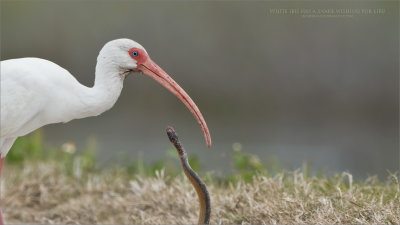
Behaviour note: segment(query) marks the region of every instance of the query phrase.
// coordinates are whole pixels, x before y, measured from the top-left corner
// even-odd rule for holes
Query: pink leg
[[[0,225],[4,225],[3,216],[2,217],[1,202],[1,198],[0,201]],[[0,153],[0,159],[1,157],[0,162],[0,179],[1,177],[1,173],[4,161],[5,158],[2,158]],[[1,196],[1,179],[0,181],[0,198]]]

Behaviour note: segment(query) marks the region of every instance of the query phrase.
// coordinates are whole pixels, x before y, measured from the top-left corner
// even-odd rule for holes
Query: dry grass
[[[40,163],[26,163],[24,168],[10,165],[5,168],[2,185],[2,205],[6,220],[8,223],[107,224],[191,224],[197,221],[198,208],[196,195],[190,184],[183,175],[173,178],[164,176],[160,171],[155,177],[129,176],[123,169],[118,169],[80,176],[79,171],[75,171],[74,176],[68,175],[63,167],[53,162]],[[361,182],[353,182],[350,174],[343,174],[328,178],[306,177],[299,171],[278,174],[273,177],[257,176],[251,183],[223,184],[207,179],[212,202],[212,224],[269,224],[273,223],[328,224],[336,223],[399,224],[400,207],[399,186],[398,179],[394,174],[383,183],[373,177]]]

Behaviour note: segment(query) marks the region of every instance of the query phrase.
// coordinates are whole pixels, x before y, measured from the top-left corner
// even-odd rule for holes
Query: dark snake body
[[[198,196],[200,206],[200,210],[198,224],[209,224],[210,221],[211,209],[210,197],[207,188],[205,184],[191,167],[190,167],[185,149],[183,147],[178,139],[177,135],[172,127],[167,127],[166,131],[170,141],[175,147],[178,153],[183,171],[189,180],[196,191]]]

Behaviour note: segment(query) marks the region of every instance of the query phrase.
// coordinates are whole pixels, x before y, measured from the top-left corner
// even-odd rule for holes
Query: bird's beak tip
[[[155,80],[166,88],[181,100],[191,112],[194,116],[201,127],[206,141],[206,145],[209,149],[211,146],[211,139],[209,131],[206,123],[200,111],[196,105],[190,97],[171,77],[154,62],[149,58],[141,64],[138,68],[144,74],[150,77]]]

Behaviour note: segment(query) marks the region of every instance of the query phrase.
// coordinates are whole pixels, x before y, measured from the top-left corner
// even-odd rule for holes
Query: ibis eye
[[[134,51],[130,54],[133,54],[131,55],[135,57],[138,56],[138,52],[136,51]]]

